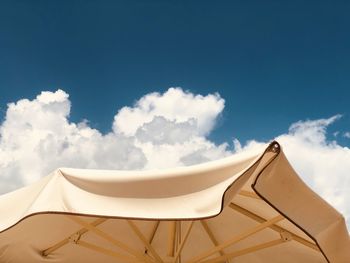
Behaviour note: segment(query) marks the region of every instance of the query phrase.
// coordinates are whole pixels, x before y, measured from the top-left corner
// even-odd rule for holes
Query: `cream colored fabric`
[[[273,142],[264,153],[257,155],[238,154],[228,158],[195,166],[153,171],[115,171],[60,168],[37,183],[0,197],[0,262],[139,262],[159,263],[178,262],[220,262],[251,263],[270,262],[274,263],[311,262],[330,262],[341,263],[350,262],[350,245],[349,236],[342,216],[312,191],[302,182],[289,164],[277,142]],[[277,219],[269,225],[269,219]],[[223,247],[215,251],[215,246]]]

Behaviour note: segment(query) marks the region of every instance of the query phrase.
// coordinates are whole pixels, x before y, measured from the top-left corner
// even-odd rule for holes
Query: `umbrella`
[[[290,165],[278,143],[273,141],[262,154],[256,155],[241,153],[219,160],[193,166],[151,171],[121,171],[60,168],[34,184],[4,195],[0,197],[0,262],[89,262],[103,262],[192,263],[212,263],[216,262],[253,263],[331,262],[340,263],[350,262],[350,241],[343,216],[306,186]]]

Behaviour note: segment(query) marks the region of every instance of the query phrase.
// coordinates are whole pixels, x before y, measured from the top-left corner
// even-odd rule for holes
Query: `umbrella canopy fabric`
[[[350,241],[343,216],[305,185],[290,165],[278,143],[273,141],[261,155],[237,154],[224,159],[203,164],[166,170],[146,171],[115,171],[60,168],[36,183],[0,197],[0,262],[20,263],[49,262],[98,262],[197,263],[231,262],[236,263],[262,263],[326,262],[343,263],[350,262]]]

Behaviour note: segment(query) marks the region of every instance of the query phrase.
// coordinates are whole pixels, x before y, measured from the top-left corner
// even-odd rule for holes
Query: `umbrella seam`
[[[274,205],[266,198],[261,194],[259,192],[255,187],[259,179],[259,178],[265,170],[277,157],[280,153],[280,150],[278,151],[278,152],[269,162],[258,174],[252,186],[253,191],[263,200],[268,204],[292,223],[301,230],[314,241],[322,254],[327,261],[329,263],[330,263],[330,261],[321,247],[316,238],[314,238],[311,234],[298,224],[295,222],[289,217]],[[279,146],[279,150],[281,147],[280,145],[277,141],[273,141],[270,145],[269,147],[273,145],[273,144],[277,144]]]

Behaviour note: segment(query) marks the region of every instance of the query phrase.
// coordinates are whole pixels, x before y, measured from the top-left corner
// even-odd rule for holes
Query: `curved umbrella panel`
[[[138,220],[86,217],[68,214],[40,214],[28,218],[2,234],[1,239],[2,250],[0,261],[9,262],[107,262],[153,262],[157,263],[182,262],[188,263],[201,262],[211,263],[218,262],[249,262],[253,263],[264,262],[316,262],[327,262],[315,243],[306,235],[282,216],[252,194],[248,197],[247,192],[242,192],[217,216],[212,218],[189,221],[164,221]],[[241,205],[248,202],[260,202],[265,208],[265,216],[258,215],[256,211],[252,211],[245,208]]]
[[[299,177],[289,163],[282,150],[272,162],[255,177],[252,187],[257,194],[277,211],[282,214],[311,237],[313,238],[329,262],[350,262],[350,240],[344,217],[325,201],[310,189]]]
[[[202,165],[165,171],[132,172],[64,169],[55,172],[34,185],[0,197],[0,211],[9,217],[0,217],[0,262],[89,262],[102,262],[197,263],[232,262],[230,263],[291,262],[330,262],[341,263],[350,262],[349,237],[342,216],[308,188],[298,177],[290,166],[278,144],[274,141],[260,157],[252,156],[238,156]],[[17,200],[24,200],[17,209],[11,209]]]

